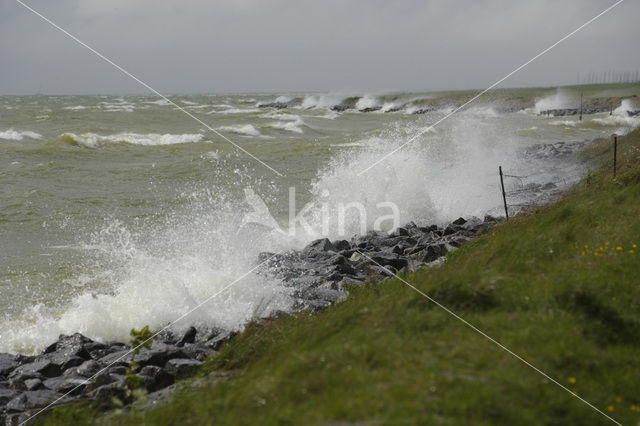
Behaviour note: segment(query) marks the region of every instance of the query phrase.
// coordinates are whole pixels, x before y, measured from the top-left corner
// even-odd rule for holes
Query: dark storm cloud
[[[593,0],[498,1],[334,0],[312,1],[288,0],[168,0],[163,2],[148,0],[63,0],[57,1],[31,0],[27,3],[163,93],[318,90],[372,91],[473,88],[486,87],[614,2]],[[12,0],[0,0],[0,93],[145,93],[144,89]],[[628,0],[544,57],[505,82],[503,86],[575,84],[578,72],[618,69],[640,70],[640,55],[637,48],[640,1]]]

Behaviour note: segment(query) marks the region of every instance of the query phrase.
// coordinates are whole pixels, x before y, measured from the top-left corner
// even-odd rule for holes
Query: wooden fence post
[[[613,175],[614,179],[616,178],[617,158],[617,135],[615,134],[613,135],[614,141],[614,152],[613,171]]]
[[[503,200],[506,220],[508,221],[509,217],[508,213],[508,209],[506,199],[506,195],[504,185],[502,168],[503,167],[499,166],[499,171],[501,186]]]

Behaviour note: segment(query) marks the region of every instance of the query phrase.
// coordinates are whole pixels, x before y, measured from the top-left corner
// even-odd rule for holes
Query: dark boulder
[[[88,360],[76,368],[76,373],[81,376],[86,377],[90,377],[98,373],[102,368],[98,362],[94,360]]]
[[[46,390],[27,391],[15,397],[6,404],[6,411],[9,413],[22,412],[39,407],[43,407],[52,403],[60,404],[67,401],[65,397],[57,401],[62,395],[50,390]]]
[[[197,372],[202,365],[202,362],[190,359],[172,359],[167,362],[165,367],[165,371],[170,374],[174,376],[176,380],[180,380],[191,376]]]
[[[7,403],[18,395],[18,394],[19,393],[14,390],[4,388],[0,388],[0,413],[2,410],[1,406],[2,407],[6,405]]]
[[[39,359],[39,360],[26,364],[20,366],[13,370],[9,377],[10,379],[17,376],[22,374],[27,375],[41,375],[45,377],[56,377],[61,375],[62,371],[59,365],[56,364],[47,359]]]
[[[178,358],[186,358],[187,356],[182,349],[174,346],[154,342],[154,344],[151,349],[142,348],[134,359],[139,365],[143,367],[147,365],[154,365],[162,367],[171,359]]]
[[[302,251],[303,255],[307,255],[313,252],[317,252],[336,251],[335,248],[330,241],[326,238],[322,239],[318,239],[313,241],[305,247]]]
[[[467,220],[461,217],[452,222],[452,224],[462,226],[460,225],[464,225],[467,221]]]
[[[43,384],[48,389],[55,391],[59,393],[64,394],[70,393],[72,395],[77,395],[83,392],[87,386],[89,382],[85,378],[77,377],[62,376],[45,380]]]
[[[126,400],[125,399],[126,393],[124,383],[120,382],[113,382],[96,388],[96,389],[90,392],[87,396],[91,399],[101,404],[111,404],[114,397],[122,401]]]
[[[177,343],[176,345],[177,347],[181,347],[185,345],[187,343],[194,343],[196,338],[197,331],[195,327],[191,326],[186,331],[182,337]]]
[[[0,355],[0,376],[8,376],[19,364],[16,356],[10,354],[2,353]]]
[[[160,367],[150,365],[142,368],[139,372],[138,375],[143,378],[144,387],[149,392],[153,392],[167,387],[173,384],[175,380],[175,377]]]
[[[381,253],[376,253],[371,256],[371,260],[379,266],[392,266],[396,271],[408,265],[407,259],[392,253],[388,253],[380,252]]]
[[[351,248],[351,244],[346,240],[337,240],[331,243],[334,248],[334,251],[341,252],[341,251],[350,250]]]
[[[132,353],[133,353],[131,349],[124,349],[109,354],[99,359],[98,362],[102,365],[109,365],[116,364],[128,366],[132,358]]]
[[[29,391],[41,389],[44,387],[42,380],[38,378],[32,378],[24,381],[24,390],[28,390]]]

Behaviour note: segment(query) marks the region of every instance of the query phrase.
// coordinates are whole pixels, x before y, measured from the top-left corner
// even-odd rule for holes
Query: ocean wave
[[[261,111],[260,109],[252,108],[244,108],[246,109],[238,108],[228,108],[230,109],[215,111],[211,111],[206,114],[234,114],[253,113]]]
[[[78,105],[76,106],[71,106],[65,107],[62,109],[75,111],[84,110],[88,108],[82,105]]]
[[[544,111],[569,108],[575,107],[576,101],[567,91],[562,89],[558,89],[555,94],[549,95],[542,98],[537,99],[534,106],[533,110],[537,115]]]
[[[271,123],[268,127],[276,129],[283,130],[299,134],[303,134],[304,132],[301,126],[305,125],[304,121],[300,119],[295,120],[297,121],[282,121]]]
[[[247,125],[242,125],[222,126],[216,129],[222,132],[228,132],[237,134],[243,136],[255,137],[259,137],[263,136],[254,126],[250,124],[245,124]]]
[[[65,133],[57,139],[87,147],[94,148],[103,143],[126,143],[134,145],[155,146],[202,142],[204,136],[201,134],[152,134],[123,133],[105,136],[92,133],[87,133],[79,135],[72,133]]]
[[[9,140],[20,141],[26,138],[35,139],[41,139],[42,135],[38,133],[31,131],[18,131],[13,129],[9,129],[4,131],[0,131],[0,139]]]
[[[572,127],[576,127],[577,124],[580,124],[576,121],[572,120],[554,120],[556,121],[551,121],[550,120],[549,125],[560,126]]]

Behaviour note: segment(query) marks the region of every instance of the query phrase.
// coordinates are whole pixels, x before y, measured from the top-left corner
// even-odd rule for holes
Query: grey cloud
[[[355,0],[348,1],[252,0],[183,1],[121,0],[30,0],[30,5],[161,91],[169,93],[206,92],[335,90],[368,91],[480,88],[490,84],[614,2],[597,0],[537,1],[483,0],[479,1]],[[144,89],[11,0],[0,0],[0,94],[35,93],[145,93]],[[504,86],[575,84],[577,72],[640,68],[640,55],[635,47],[640,32],[635,18],[640,15],[640,2],[629,0],[517,75],[505,82]]]

